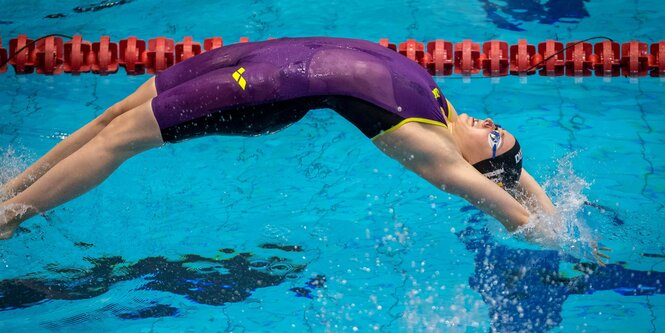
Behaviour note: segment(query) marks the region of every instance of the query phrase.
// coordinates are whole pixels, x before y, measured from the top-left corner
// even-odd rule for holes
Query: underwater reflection
[[[50,272],[57,273],[57,277],[28,277],[0,280],[0,311],[28,307],[52,300],[78,300],[92,298],[104,294],[116,284],[124,281],[137,280],[141,282],[138,290],[150,290],[167,292],[184,296],[188,299],[197,303],[211,305],[223,305],[229,302],[240,302],[247,299],[257,289],[279,285],[287,279],[296,277],[304,270],[305,265],[291,263],[286,259],[275,256],[265,259],[259,259],[248,253],[238,253],[227,259],[208,258],[193,254],[184,255],[181,260],[172,260],[159,256],[149,257],[130,263],[118,256],[85,259],[94,267],[83,270],[52,267],[46,267]],[[130,314],[125,312],[116,314],[120,318],[131,319],[177,315],[178,309],[158,303],[147,308],[139,309]],[[295,297],[308,297],[313,289],[324,287],[325,276],[318,276],[311,279],[303,287],[291,288]],[[266,244],[260,247],[288,251],[301,251],[299,246],[281,246]],[[223,249],[219,251],[229,254],[235,253],[232,249]]]
[[[480,221],[486,218],[478,210],[469,221],[471,225],[457,234],[468,250],[475,253],[475,274],[469,278],[469,285],[479,293],[488,306],[492,331],[503,332],[544,332],[558,326],[562,321],[562,307],[569,295],[591,294],[597,291],[610,290],[625,296],[638,296],[660,294],[664,293],[665,272],[632,270],[624,268],[621,263],[609,264],[604,268],[595,264],[579,262],[576,258],[568,257],[562,258],[558,251],[517,249],[498,244],[493,238],[491,232]],[[574,269],[581,275],[571,278],[565,277],[560,273],[559,266],[562,261],[574,263]],[[476,208],[466,208],[467,211]]]
[[[538,0],[508,0],[504,1],[488,0],[480,0],[484,10],[486,11],[487,18],[499,28],[514,31],[526,31],[519,26],[524,22],[537,21],[542,24],[553,24],[558,22],[565,23],[578,23],[582,18],[590,16],[585,7],[585,3],[591,0],[549,0],[544,3]]]

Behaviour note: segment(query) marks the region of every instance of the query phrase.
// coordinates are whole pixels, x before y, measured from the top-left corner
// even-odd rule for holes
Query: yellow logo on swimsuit
[[[435,98],[438,99],[440,96],[440,92],[438,88],[436,88],[432,90],[432,92]]]
[[[246,80],[241,76],[245,71],[246,70],[242,67],[232,74],[232,75],[234,79],[240,86],[243,90],[245,90],[246,84]]]

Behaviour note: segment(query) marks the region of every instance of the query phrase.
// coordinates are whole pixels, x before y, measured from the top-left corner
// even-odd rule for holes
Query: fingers
[[[603,253],[597,252],[596,255],[603,258],[608,259],[612,258],[608,255]]]
[[[598,247],[596,243],[594,243],[593,246],[593,256],[598,265],[602,267],[606,267],[606,261],[610,259],[610,256],[600,251],[612,252],[611,248],[605,247]]]
[[[594,253],[594,258],[597,264],[602,267],[606,267],[606,263],[607,262],[603,261],[603,257],[596,253]]]

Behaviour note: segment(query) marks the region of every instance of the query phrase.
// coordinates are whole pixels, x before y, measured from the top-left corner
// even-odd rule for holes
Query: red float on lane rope
[[[380,45],[393,50],[393,51],[397,51],[397,48],[395,44],[394,43],[390,43],[388,39],[386,38],[381,38],[379,42]]]
[[[620,75],[621,62],[620,53],[620,46],[618,43],[607,40],[594,45],[594,53],[596,60],[594,67],[596,76],[603,76],[608,77]]]
[[[27,38],[26,34],[22,34],[15,38],[10,40],[9,49],[9,54],[14,55],[9,61],[9,64],[13,65],[16,74],[27,74],[32,73],[34,69],[34,65],[33,61],[31,57],[34,47],[33,40]],[[24,49],[17,53],[18,50],[24,47],[29,44],[32,44]]]
[[[480,71],[479,61],[480,55],[480,45],[469,40],[464,40],[460,43],[455,43],[454,60],[454,66],[455,64],[454,72],[457,74],[461,74],[466,76],[479,73]]]
[[[64,64],[63,66],[64,72],[74,74],[72,75],[77,75],[83,72],[90,72],[90,66],[89,61],[92,48],[90,42],[82,40],[82,36],[78,35],[74,35],[72,40],[65,43],[64,46]]]
[[[220,37],[213,37],[211,38],[206,38],[204,41],[204,49],[207,51],[218,48],[223,46],[223,39]]]
[[[183,42],[177,43],[175,46],[175,62],[178,63],[182,61],[186,60],[201,53],[202,51],[201,44],[197,42],[193,42],[192,37],[188,36],[184,38]]]
[[[536,70],[535,68],[530,70],[529,69],[537,63],[531,61],[536,54],[536,49],[534,45],[527,44],[527,41],[524,39],[520,39],[516,45],[511,45],[510,48],[510,67],[509,65],[511,75],[530,75],[535,74]]]
[[[506,42],[495,40],[494,40],[483,43],[483,52],[479,58],[480,64],[483,70],[483,75],[493,77],[505,76],[508,75],[509,66],[508,45]]]
[[[650,62],[651,74],[649,74],[653,77],[665,77],[665,41],[661,41],[651,45],[651,64]]]
[[[175,48],[174,44],[174,40],[163,37],[157,37],[148,41],[148,49],[142,56],[143,63],[145,64],[146,70],[149,74],[156,74],[163,71],[175,63],[175,56],[174,52]]]
[[[137,75],[145,73],[145,62],[143,57],[146,49],[146,44],[144,40],[140,40],[133,36],[130,37],[119,42],[119,64],[125,67],[126,73],[129,75]]]
[[[562,76],[564,73],[564,68],[565,64],[563,56],[563,53],[559,53],[563,50],[563,43],[552,40],[548,40],[545,42],[538,44],[539,63],[544,60],[551,56],[554,56],[542,64],[542,69],[539,73],[539,75],[544,76]],[[555,56],[552,55],[556,54]]]
[[[569,76],[582,77],[591,76],[591,69],[593,68],[592,55],[592,44],[585,42],[574,44],[577,42],[570,42],[566,44],[566,75]]]
[[[453,46],[451,42],[440,40],[436,40],[427,43],[427,53],[425,56],[427,58],[427,68],[430,74],[439,76],[443,75],[447,76],[452,74],[453,68],[453,52],[452,50]]]
[[[622,45],[622,71],[623,75],[631,77],[637,77],[646,76],[648,71],[648,45],[645,43],[637,41],[631,41]]]
[[[91,70],[95,73],[102,75],[106,75],[118,72],[119,65],[118,60],[118,47],[117,43],[111,43],[109,36],[102,36],[99,42],[93,42],[91,56],[89,63],[91,64]]]
[[[64,47],[62,38],[53,36],[51,36],[38,41],[35,45],[34,53],[33,57],[34,61],[34,65],[38,74],[43,74],[52,75],[61,74],[63,71],[62,65],[64,62]]]
[[[424,47],[423,43],[418,42],[413,39],[408,39],[407,41],[399,44],[399,53],[414,61],[424,67],[424,58],[425,54]]]

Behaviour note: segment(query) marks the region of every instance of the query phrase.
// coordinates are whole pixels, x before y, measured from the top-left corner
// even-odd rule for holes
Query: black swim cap
[[[500,155],[494,158],[490,158],[473,164],[476,169],[486,177],[494,182],[503,188],[511,188],[515,186],[519,180],[522,168],[522,154],[521,147],[516,139],[514,146],[511,149]]]

